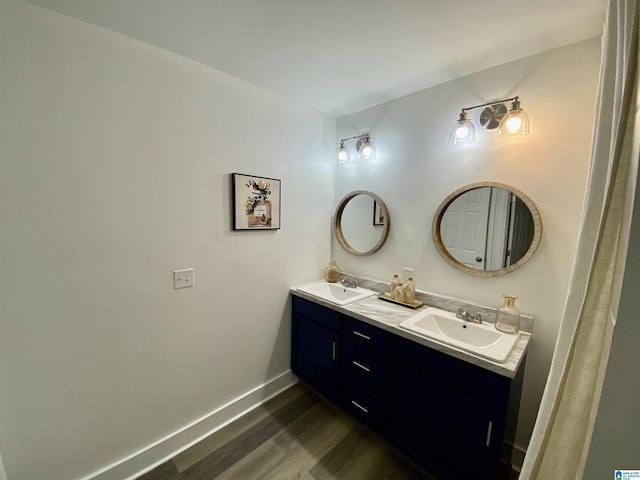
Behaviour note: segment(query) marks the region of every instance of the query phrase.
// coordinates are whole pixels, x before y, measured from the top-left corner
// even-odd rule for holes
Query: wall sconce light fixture
[[[475,106],[462,108],[458,121],[450,128],[448,144],[465,143],[471,143],[475,141],[475,126],[468,118],[467,112],[476,108],[485,107],[480,116],[480,124],[487,129],[493,129],[498,128],[498,137],[509,136],[519,136],[529,134],[529,118],[520,105],[519,96],[491,102]],[[512,102],[511,108],[508,112],[504,102]]]
[[[375,147],[371,141],[369,134],[363,134],[352,137],[339,140],[341,141],[337,153],[337,158],[336,163],[340,164],[349,163],[351,156],[349,151],[346,147],[344,142],[356,139],[356,149],[358,153],[358,158],[361,160],[375,160],[376,156],[376,152]]]

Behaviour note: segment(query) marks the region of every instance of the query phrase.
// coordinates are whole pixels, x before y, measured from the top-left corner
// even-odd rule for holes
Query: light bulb
[[[376,151],[374,146],[371,142],[369,136],[366,136],[361,142],[358,148],[358,155],[361,160],[375,160]]]
[[[507,120],[506,125],[507,130],[511,133],[514,133],[518,131],[521,127],[522,123],[522,119],[518,117],[512,117]]]
[[[527,135],[530,129],[529,118],[526,112],[520,107],[520,103],[517,96],[515,97],[511,108],[507,114],[502,118],[498,132],[498,137],[509,136],[516,136]]]
[[[456,137],[460,140],[466,138],[469,134],[469,128],[466,126],[461,126],[456,129],[455,133]]]
[[[471,143],[475,141],[475,128],[472,122],[468,118],[466,111],[463,110],[460,115],[458,121],[450,128],[448,142],[449,144],[466,143]]]
[[[344,146],[344,142],[341,142],[337,154],[337,159],[336,163],[341,164],[347,163],[349,161],[350,155],[348,149]]]

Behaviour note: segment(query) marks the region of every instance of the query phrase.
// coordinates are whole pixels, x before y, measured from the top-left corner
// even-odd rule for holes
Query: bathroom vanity
[[[485,480],[497,478],[501,456],[509,456],[509,451],[504,442],[506,436],[513,436],[519,403],[526,350],[530,336],[524,333],[505,362],[498,363],[472,355],[405,330],[399,325],[416,311],[384,302],[373,295],[346,305],[336,305],[292,288],[292,370],[303,382],[391,444],[419,465],[445,479],[466,479]]]

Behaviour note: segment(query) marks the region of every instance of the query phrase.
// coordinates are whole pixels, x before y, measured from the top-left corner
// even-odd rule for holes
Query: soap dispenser
[[[389,293],[391,298],[395,298],[395,296],[396,288],[401,287],[402,284],[398,274],[394,274],[390,283],[390,289]]]
[[[513,334],[519,332],[521,313],[515,306],[515,301],[518,297],[514,295],[507,294],[503,294],[504,300],[504,305],[499,308],[496,313],[496,317],[495,328],[501,332]]]
[[[336,260],[331,260],[325,268],[323,274],[325,280],[330,283],[335,283],[339,281],[341,277],[342,273],[341,269],[337,265]]]
[[[405,302],[410,304],[414,304],[415,303],[416,291],[415,283],[412,276],[409,276],[409,277],[404,287],[405,293]]]

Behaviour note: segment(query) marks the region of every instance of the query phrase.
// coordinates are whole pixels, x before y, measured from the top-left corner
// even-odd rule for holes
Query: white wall
[[[88,475],[141,449],[289,370],[289,324],[287,298],[288,286],[317,278],[330,255],[335,119],[304,108],[197,63],[79,21],[12,0],[0,1],[0,218],[0,447],[9,479],[68,480]],[[282,230],[268,232],[235,232],[231,230],[229,174],[233,171],[282,179]],[[196,267],[195,288],[173,290],[172,270],[187,267]]]
[[[502,292],[517,294],[520,309],[535,315],[535,330],[528,357],[516,444],[526,449],[546,379],[565,298],[577,239],[587,177],[600,57],[600,39],[594,39],[508,63],[338,119],[338,135],[340,139],[369,131],[377,148],[378,161],[372,165],[355,164],[336,169],[336,202],[352,189],[372,190],[381,196],[391,212],[391,232],[386,245],[372,257],[349,256],[334,240],[332,247],[333,256],[345,271],[385,280],[405,266],[414,268],[418,289],[460,297],[486,305],[500,305]],[[493,278],[476,278],[457,271],[444,262],[433,245],[430,232],[433,215],[443,199],[460,186],[478,181],[498,181],[520,189],[533,200],[542,215],[543,235],[539,249],[529,263],[509,275]],[[447,134],[462,108],[518,94],[531,120],[531,135],[516,139],[497,139],[494,132],[478,128],[476,144],[447,145]],[[469,114],[477,124],[480,109]]]

